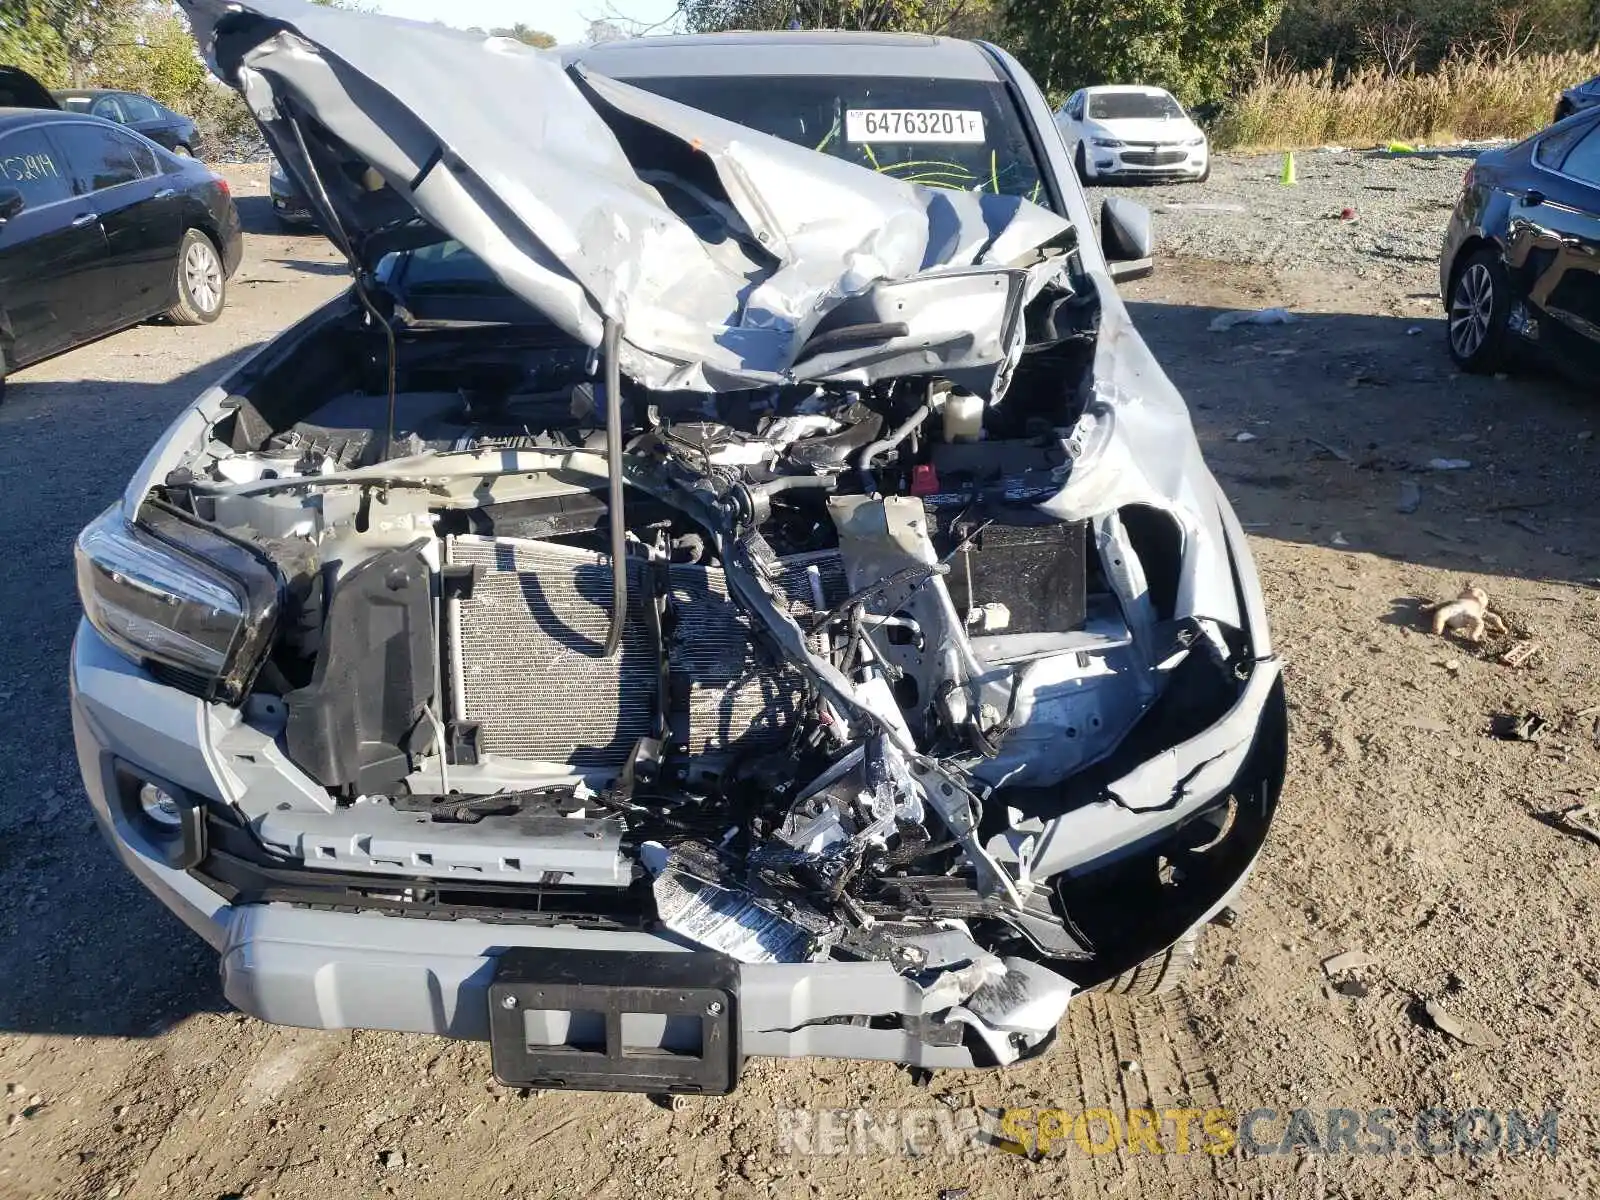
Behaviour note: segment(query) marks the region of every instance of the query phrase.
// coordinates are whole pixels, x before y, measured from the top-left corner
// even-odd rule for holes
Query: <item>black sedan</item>
[[[40,108],[50,110],[56,109],[60,106],[35,78],[19,67],[0,64],[0,107]]]
[[[198,162],[171,154],[135,134],[104,121],[60,111],[0,107],[0,392],[7,375],[23,366],[162,313],[179,325],[214,322],[224,307],[227,281],[239,264],[242,251],[241,226],[226,183]]]
[[[1565,90],[1557,102],[1554,119],[1558,122],[1578,111],[1600,106],[1600,74]]]
[[[1451,356],[1467,371],[1499,371],[1520,351],[1534,351],[1562,369],[1589,381],[1600,368],[1600,107],[1581,112],[1516,145],[1481,155],[1468,172],[1446,234],[1441,263],[1441,290],[1448,314],[1448,343]]]
[[[134,93],[104,89],[53,90],[52,95],[63,110],[84,113],[126,126],[180,156],[195,156],[200,150],[200,137],[196,125],[190,118],[174,112],[152,98]]]

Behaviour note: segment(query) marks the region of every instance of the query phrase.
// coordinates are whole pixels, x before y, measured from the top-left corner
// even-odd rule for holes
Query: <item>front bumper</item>
[[[685,952],[684,945],[649,933],[475,920],[444,920],[278,903],[232,904],[190,872],[171,867],[117,793],[117,764],[221,806],[244,787],[293,790],[293,768],[283,764],[276,776],[251,773],[247,784],[215,743],[232,710],[222,710],[160,683],[116,652],[84,621],[73,644],[71,710],[80,769],[96,820],[117,855],[151,892],[219,952],[224,993],[237,1008],[268,1022],[314,1028],[376,1028],[484,1040],[490,1033],[488,997],[498,958],[512,948],[581,950],[606,953]],[[738,965],[740,1045],[743,1055],[862,1058],[933,1068],[991,1065],[981,1043],[928,1040],[918,1031],[935,1012],[930,995],[882,961]],[[1061,836],[1118,853],[1184,818],[1231,783],[1224,778],[1160,811],[1133,811],[1098,804],[1083,808],[1082,829],[1062,829]],[[1273,696],[1282,699],[1275,659],[1268,661],[1225,721],[1227,746],[1200,747],[1191,779],[1240,750],[1237,731],[1244,729],[1245,751]],[[1189,927],[1207,920],[1238,894],[1254,862],[1253,846],[1230,875],[1227,889],[1196,904]],[[1020,1058],[1040,1052],[1050,1044],[1048,1035],[1020,1049]],[[273,806],[253,796],[248,807],[260,812]],[[1186,743],[1171,753],[1187,758]]]
[[[1094,179],[1116,179],[1120,178],[1153,180],[1196,179],[1205,173],[1208,162],[1208,147],[1162,146],[1153,148],[1141,146],[1099,147],[1085,142],[1085,158]]]
[[[270,190],[270,199],[274,214],[280,221],[293,224],[314,224],[314,216],[305,197],[291,190],[286,191],[273,186]]]

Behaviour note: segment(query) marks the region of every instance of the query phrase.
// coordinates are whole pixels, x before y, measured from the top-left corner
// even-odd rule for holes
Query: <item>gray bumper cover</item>
[[[373,913],[334,912],[279,904],[231,906],[193,876],[166,866],[117,808],[112,767],[119,760],[215,801],[226,791],[206,735],[212,718],[205,703],[161,684],[117,654],[84,622],[73,645],[72,714],[80,766],[95,816],[117,855],[153,894],[219,951],[224,994],[240,1009],[269,1022],[316,1028],[378,1028],[474,1039],[487,1038],[487,990],[498,954],[511,947],[576,947],[608,952],[681,951],[684,947],[649,934],[535,927],[465,920],[435,921]],[[888,1060],[929,1067],[972,1066],[967,1048],[932,1046],[906,1031],[818,1021],[864,1015],[921,1013],[928,1002],[920,989],[883,962],[742,965],[740,983],[743,1047],[746,1054],[793,1057],[813,1055]],[[1201,797],[1192,791],[1167,813],[1093,807],[1082,814],[1086,825],[1074,839],[1071,815],[1062,822],[1056,837],[1082,845],[1136,842],[1191,810]],[[1205,734],[1178,749],[1210,762],[1246,741],[1277,667],[1274,662],[1214,732],[1221,745],[1207,747]],[[1233,899],[1247,871],[1202,919]],[[285,796],[295,793],[295,781],[282,779]]]

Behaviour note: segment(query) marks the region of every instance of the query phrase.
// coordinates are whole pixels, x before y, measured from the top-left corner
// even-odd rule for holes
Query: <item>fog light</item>
[[[139,790],[138,797],[140,806],[145,816],[162,828],[176,831],[180,829],[182,824],[182,816],[179,804],[175,796],[152,783],[144,782]]]
[[[154,780],[141,769],[116,761],[113,767],[118,813],[127,836],[137,844],[140,850],[177,869],[185,870],[200,863],[208,853],[204,802],[175,784]]]

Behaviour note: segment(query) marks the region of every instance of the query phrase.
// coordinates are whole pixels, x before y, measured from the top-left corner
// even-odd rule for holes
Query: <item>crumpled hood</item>
[[[1000,392],[1022,347],[1022,306],[1064,271],[1063,249],[1074,235],[1068,222],[1036,205],[1008,196],[943,191],[895,180],[591,73],[515,41],[289,0],[180,0],[213,69],[242,92],[284,167],[318,207],[351,235],[353,253],[368,266],[418,217],[479,255],[505,285],[583,343],[598,347],[606,318],[622,326],[622,370],[648,387],[720,390],[820,379],[866,381],[901,374],[937,371],[985,395]]]

